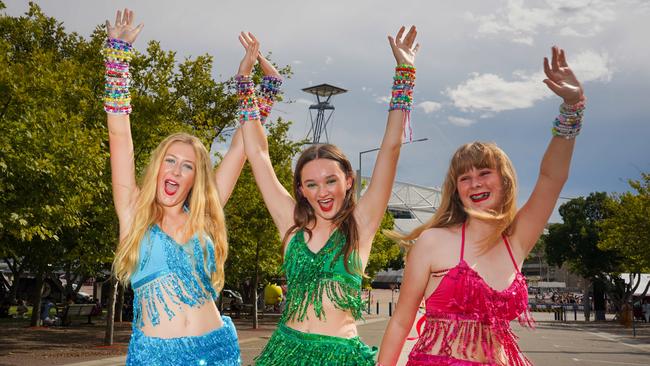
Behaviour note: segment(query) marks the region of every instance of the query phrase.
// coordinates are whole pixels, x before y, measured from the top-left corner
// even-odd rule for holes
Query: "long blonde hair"
[[[400,243],[408,251],[414,240],[418,238],[424,230],[431,228],[453,227],[461,224],[467,220],[468,216],[490,222],[494,227],[494,231],[480,241],[483,245],[479,252],[486,252],[491,246],[495,244],[501,235],[509,235],[514,220],[517,212],[516,202],[517,184],[515,171],[508,157],[495,143],[473,142],[462,145],[453,155],[442,189],[440,205],[431,219],[407,234],[403,234],[393,231],[386,231],[386,235]],[[457,184],[457,178],[473,168],[480,169],[487,168],[496,169],[502,179],[502,203],[500,209],[486,212],[469,209],[463,206],[458,193]]]
[[[163,140],[153,152],[142,179],[141,188],[136,204],[135,214],[130,228],[127,234],[118,246],[113,264],[113,270],[117,279],[124,284],[128,284],[139,260],[140,244],[145,234],[153,224],[161,222],[163,217],[163,209],[156,199],[157,177],[166,151],[172,144],[178,142],[185,143],[193,147],[197,159],[194,183],[185,202],[189,209],[189,218],[186,224],[186,232],[196,234],[204,251],[204,261],[208,260],[206,253],[210,241],[203,240],[206,235],[211,239],[215,254],[215,272],[210,273],[211,283],[218,293],[224,285],[224,265],[228,252],[227,239],[223,209],[219,199],[217,188],[212,171],[212,166],[207,149],[197,137],[184,133],[175,133]],[[211,268],[205,262],[205,268]]]

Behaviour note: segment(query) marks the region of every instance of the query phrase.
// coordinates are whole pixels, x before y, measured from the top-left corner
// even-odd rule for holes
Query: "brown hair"
[[[346,178],[352,178],[352,185],[346,192],[343,204],[341,208],[332,219],[332,221],[336,228],[345,236],[346,240],[342,253],[338,253],[337,257],[344,252],[344,265],[346,270],[350,273],[352,273],[348,267],[348,261],[353,251],[358,251],[359,247],[359,236],[357,224],[353,214],[356,203],[355,189],[356,179],[350,162],[345,156],[339,148],[331,144],[317,144],[309,147],[302,152],[297,162],[293,179],[293,190],[296,200],[296,204],[294,210],[294,225],[289,228],[285,234],[282,243],[286,243],[290,235],[299,230],[303,230],[311,237],[312,233],[308,226],[311,223],[316,221],[314,209],[303,195],[300,190],[302,179],[302,170],[308,162],[318,159],[327,159],[335,161],[344,173]],[[361,272],[361,268],[356,268],[355,272]]]
[[[414,240],[418,238],[423,231],[430,228],[450,227],[459,225],[466,221],[469,216],[482,220],[491,222],[495,227],[493,233],[481,240],[486,245],[480,250],[483,252],[489,249],[498,239],[502,235],[509,234],[517,211],[516,204],[516,198],[517,184],[515,171],[508,156],[495,143],[473,142],[465,144],[458,148],[451,159],[449,167],[442,189],[440,205],[431,219],[408,234],[401,234],[394,231],[386,231],[386,235],[397,241],[408,250]],[[472,210],[464,207],[460,199],[457,188],[457,178],[473,168],[481,169],[486,168],[496,169],[502,179],[502,202],[500,208],[488,212]]]

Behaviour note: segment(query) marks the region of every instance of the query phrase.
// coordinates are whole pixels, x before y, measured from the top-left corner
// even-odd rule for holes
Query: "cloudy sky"
[[[114,17],[115,10],[126,6],[136,11],[136,21],[146,24],[135,46],[143,49],[149,40],[159,40],[164,49],[177,51],[181,58],[209,53],[215,57],[215,79],[223,80],[235,73],[243,52],[236,35],[243,29],[257,34],[264,50],[273,52],[273,61],[293,68],[294,76],[283,85],[289,103],[278,104],[273,114],[293,121],[292,136],[302,139],[309,131],[311,97],[300,89],[325,82],[347,89],[348,93],[332,98],[336,108],[330,124],[329,141],[342,147],[356,168],[360,151],[379,146],[384,128],[394,62],[386,38],[403,25],[418,25],[421,48],[416,64],[418,68],[413,119],[415,139],[428,137],[428,141],[403,146],[397,180],[428,186],[441,186],[450,157],[459,145],[473,140],[494,141],[512,158],[520,180],[520,205],[527,199],[535,183],[541,157],[550,138],[550,126],[560,102],[543,84],[542,61],[554,43],[566,49],[568,61],[585,87],[588,103],[582,134],[578,139],[570,177],[561,196],[571,198],[597,191],[618,192],[628,190],[627,179],[638,179],[641,172],[650,172],[650,44],[642,34],[650,34],[650,3],[642,0],[564,0],[368,1],[264,1],[232,2],[185,0],[180,8],[177,1],[127,1],[37,0],[45,13],[63,22],[67,30],[88,36],[96,25]],[[27,1],[5,0],[8,15],[19,15],[27,11]],[[363,176],[369,175],[376,155],[368,152],[362,159]],[[556,212],[551,221],[561,220]]]

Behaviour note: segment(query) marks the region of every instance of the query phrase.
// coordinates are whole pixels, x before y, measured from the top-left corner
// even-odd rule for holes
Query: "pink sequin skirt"
[[[406,366],[475,366],[496,366],[496,364],[490,363],[485,363],[473,361],[459,359],[448,356],[434,355],[419,353],[411,352]]]

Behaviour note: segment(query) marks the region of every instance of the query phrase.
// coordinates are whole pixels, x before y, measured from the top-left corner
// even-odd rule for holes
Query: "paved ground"
[[[585,323],[579,313],[577,320],[564,323],[554,322],[551,313],[534,313],[538,325],[535,331],[524,329],[513,323],[514,330],[520,337],[520,346],[535,365],[566,365],[625,366],[650,365],[650,324],[637,324],[637,333],[634,337],[631,329],[622,327],[616,322]],[[72,327],[28,328],[24,319],[22,322],[0,322],[0,366],[19,365],[39,366],[52,365],[97,366],[113,366],[124,365],[126,346],[130,333],[130,323],[116,324],[116,344],[109,348],[102,346],[103,326],[99,321],[93,326],[78,323]],[[250,364],[268,341],[275,327],[278,315],[261,318],[260,329],[253,330],[249,319],[235,319],[244,365]],[[381,301],[380,313],[375,315],[376,307],[365,323],[359,323],[358,329],[363,341],[372,346],[379,346],[389,318],[387,303],[393,295],[389,292],[373,292],[373,297]],[[399,365],[405,365],[407,355],[414,342],[406,342]],[[575,319],[572,313],[566,315],[569,320]]]
[[[622,329],[618,324],[604,323],[569,323],[565,324],[545,322],[540,322],[534,331],[524,329],[513,323],[514,330],[520,337],[520,345],[522,349],[535,365],[574,366],[591,365],[600,366],[643,366],[650,365],[650,326],[644,324],[638,329],[637,336],[633,337],[631,329]],[[380,317],[370,319],[364,324],[359,325],[359,332],[363,340],[371,346],[379,346],[383,334],[388,322],[387,318]],[[251,364],[268,340],[269,335],[259,335],[261,336],[243,339],[241,343],[242,358],[245,366]],[[116,366],[124,364],[124,356],[99,361],[74,364],[74,366]],[[399,365],[405,365],[408,352],[412,346],[413,342],[407,342],[401,356]]]

